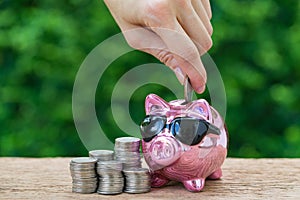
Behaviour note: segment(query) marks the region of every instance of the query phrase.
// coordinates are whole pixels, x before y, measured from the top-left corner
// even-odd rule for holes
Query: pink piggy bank
[[[168,103],[156,95],[151,94],[146,97],[145,104],[146,116],[141,124],[140,129],[143,138],[142,143],[143,154],[151,172],[151,187],[160,187],[167,184],[170,180],[175,181],[182,182],[188,191],[197,192],[203,189],[206,178],[211,179],[219,179],[222,175],[221,166],[226,158],[227,152],[228,134],[223,119],[217,111],[209,105],[207,101],[203,99],[196,100],[186,104],[184,100],[175,100]]]

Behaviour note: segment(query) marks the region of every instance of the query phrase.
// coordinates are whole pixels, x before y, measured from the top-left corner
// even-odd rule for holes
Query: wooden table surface
[[[0,160],[0,199],[109,199],[113,200],[118,199],[174,199],[178,200],[183,199],[185,200],[190,199],[246,199],[300,199],[300,159],[245,159],[227,158],[223,166],[223,179],[215,181],[207,181],[203,191],[196,193],[191,193],[184,189],[182,184],[172,184],[162,188],[153,188],[151,192],[142,194],[129,194],[123,193],[119,195],[100,195],[96,193],[90,194],[80,194],[71,192],[72,182],[69,170],[69,162],[71,158],[14,158],[2,157]]]

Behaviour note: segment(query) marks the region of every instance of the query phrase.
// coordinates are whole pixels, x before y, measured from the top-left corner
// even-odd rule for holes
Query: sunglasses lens
[[[148,142],[152,140],[152,138],[156,136],[163,128],[166,122],[166,117],[160,116],[156,116],[148,115],[150,116],[146,116],[140,126],[140,130],[143,138],[145,142]]]
[[[175,138],[177,139],[181,142],[188,145],[194,145],[199,144],[206,134],[208,129],[208,125],[206,121],[197,119],[189,118],[177,118],[173,120],[171,127],[171,131]]]
[[[198,121],[198,126],[196,130],[196,134],[192,143],[192,145],[194,145],[199,144],[206,134],[208,129],[208,125],[203,121]]]
[[[190,118],[178,118],[172,121],[171,131],[175,138],[179,140],[181,142],[188,145],[195,145],[192,143],[196,143],[194,142],[196,135],[197,137],[197,131],[199,120],[194,119]]]

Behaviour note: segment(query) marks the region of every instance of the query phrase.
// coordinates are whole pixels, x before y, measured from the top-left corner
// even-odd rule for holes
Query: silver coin
[[[102,194],[119,194],[123,192],[123,190],[119,190],[121,191],[112,191],[114,192],[108,191],[97,191],[97,193]]]
[[[72,177],[71,175],[72,179],[87,179],[94,178],[97,176],[95,175],[86,176],[76,175],[72,175]]]
[[[126,189],[131,188],[139,189],[144,188],[149,188],[152,186],[149,184],[130,184],[126,183]]]
[[[70,164],[70,166],[74,167],[83,168],[89,168],[93,167],[96,163],[90,162],[92,163],[76,163],[71,161]]]
[[[121,171],[123,167],[123,166],[122,162],[113,160],[111,161],[99,161],[97,164],[97,170],[98,172],[102,171],[109,170]]]
[[[92,163],[96,163],[97,161],[98,160],[93,158],[87,157],[79,157],[77,158],[73,158],[71,161],[71,163],[85,164]]]
[[[70,172],[75,173],[95,173],[96,172],[95,168],[89,168],[91,169],[83,168],[79,169],[81,168],[70,168]]]
[[[141,158],[139,157],[141,156],[130,157],[120,156],[116,156],[116,158],[118,161],[122,161],[135,162],[139,162]]]
[[[115,179],[107,178],[101,178],[99,179],[99,183],[111,183],[109,182],[114,183],[118,182],[123,183],[124,182],[124,178],[123,177],[121,178],[113,178]]]
[[[89,151],[89,156],[93,158],[95,158],[99,161],[104,161],[113,160],[114,158],[114,152],[110,150],[91,150],[93,151]]]
[[[85,177],[96,176],[97,175],[95,171],[93,172],[79,171],[70,171],[71,176],[83,176],[81,177],[87,176]]]
[[[89,167],[81,167],[75,166],[71,166],[69,167],[70,171],[95,171],[95,166]]]
[[[128,142],[124,143],[126,142],[120,143],[122,142],[116,142],[114,148],[114,150],[124,151],[122,150],[127,149],[134,149],[132,148],[138,149],[140,146],[140,142]]]
[[[93,183],[89,184],[82,184],[74,183],[73,182],[72,187],[77,188],[90,189],[95,188],[96,190],[97,184],[91,184]]]
[[[88,175],[92,174],[96,174],[96,171],[94,170],[70,170],[71,174],[79,174],[84,175],[84,174]]]
[[[184,103],[186,104],[191,102],[192,101],[193,93],[193,89],[190,83],[190,81],[187,75],[184,80],[184,95],[185,101]]]
[[[100,175],[100,179],[118,179],[123,178],[123,177],[122,173],[115,174],[111,173],[113,174],[104,174]]]
[[[75,181],[72,181],[72,185],[75,186],[94,186],[98,185],[98,181],[90,182]]]
[[[76,177],[79,178],[84,178],[82,179],[86,178],[84,179],[88,178],[92,178],[97,177],[97,174],[93,173],[95,174],[71,174],[71,177],[76,178]]]
[[[82,166],[70,165],[69,169],[72,171],[94,171],[95,169],[95,163],[94,165],[88,166]]]
[[[145,186],[126,186],[126,188],[124,189],[129,190],[142,190],[149,189],[152,187],[148,185],[143,185]]]
[[[71,161],[70,164],[70,166],[74,167],[85,168],[86,168],[92,167],[96,164],[92,162],[90,163],[76,163]]]
[[[126,179],[126,183],[150,183],[150,178],[146,177],[148,178],[131,178],[125,177]]]
[[[104,174],[115,174],[121,172],[121,171],[123,168],[124,167],[117,169],[118,168],[112,169],[114,168],[108,169],[110,168],[106,169],[101,168],[103,169],[97,169],[97,172],[99,175]]]
[[[87,184],[83,185],[77,184],[73,184],[72,187],[78,189],[84,189],[88,190],[89,189],[97,189],[97,184],[89,184],[89,185]]]
[[[109,185],[99,185],[98,190],[99,191],[105,191],[103,190],[107,191],[110,191],[123,190],[124,187],[123,186],[125,185],[121,184],[116,184],[115,186]]]
[[[96,187],[94,188],[86,188],[76,187],[72,187],[72,192],[79,193],[92,193],[96,192]]]
[[[146,174],[144,173],[148,174],[149,173],[149,169],[145,168],[132,168],[128,169],[122,171],[127,174],[133,173],[136,174]]]
[[[97,165],[98,167],[101,166],[99,167],[104,166],[120,166],[123,164],[121,162],[114,160],[110,160],[112,161],[101,161],[97,162]]]
[[[108,182],[103,182],[99,183],[99,187],[123,187],[123,182],[117,182],[119,181],[115,182],[110,182],[112,181]]]
[[[118,154],[116,155],[121,156],[129,157],[134,156],[141,156],[141,153],[138,151],[130,152],[122,150],[123,151],[119,151],[117,152]]]
[[[75,179],[71,179],[74,181],[78,181],[87,182],[98,181],[98,177],[94,177],[90,178],[80,179],[73,178]]]
[[[136,168],[141,167],[141,163],[133,164],[128,164],[124,163],[124,167],[122,168],[126,169],[134,167],[138,167]]]
[[[140,143],[141,140],[139,138],[133,137],[120,137],[115,139],[115,143]]]
[[[97,167],[96,171],[99,172],[103,171],[104,172],[108,172],[106,173],[110,172],[115,173],[122,171],[123,167],[123,165],[119,166],[107,166]]]
[[[119,147],[122,149],[119,149],[115,148],[115,155],[119,155],[117,154],[121,153],[125,154],[127,152],[140,152],[140,150],[139,146],[136,147],[131,145],[131,146],[124,148],[126,147]]]
[[[114,186],[116,187],[105,185],[107,186],[99,186],[97,190],[100,191],[120,191],[121,190],[122,191],[124,187],[122,186],[124,185],[119,184],[118,186]]]
[[[137,194],[142,193],[146,193],[151,191],[151,188],[147,189],[143,189],[139,190],[134,189],[136,190],[129,190],[125,189],[124,192],[128,193]]]

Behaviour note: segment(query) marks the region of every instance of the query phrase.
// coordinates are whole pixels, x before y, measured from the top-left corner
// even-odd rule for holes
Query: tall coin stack
[[[123,171],[125,178],[125,188],[124,192],[131,193],[145,193],[151,191],[150,176],[148,169],[144,168],[132,168],[130,169],[124,169]]]
[[[96,159],[87,157],[78,157],[80,158],[75,158],[71,160],[70,165],[70,170],[72,178],[72,191],[78,193],[92,193],[96,191],[98,183],[97,176],[95,169],[95,165],[97,161]]]
[[[98,188],[97,193],[102,194],[118,194],[123,192],[124,184],[124,178],[122,172],[122,163],[119,161],[112,160],[110,161],[99,161],[97,164],[97,172],[99,176],[99,184]]]
[[[120,161],[123,163],[123,167],[124,169],[131,168],[141,168],[141,164],[140,147],[140,140],[139,138],[131,137],[121,137],[116,139],[115,140],[115,144],[114,148],[115,152],[115,159]]]
[[[91,150],[93,151],[89,151],[89,156],[92,158],[94,158],[98,160],[99,161],[105,161],[114,160],[114,152],[110,150]]]

